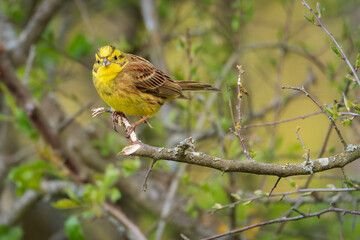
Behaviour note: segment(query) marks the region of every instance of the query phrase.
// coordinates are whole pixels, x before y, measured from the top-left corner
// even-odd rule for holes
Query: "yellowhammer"
[[[114,112],[121,112],[130,115],[143,117],[133,125],[132,130],[139,124],[155,114],[161,107],[165,103],[173,99],[180,98],[186,98],[181,91],[192,90],[207,90],[218,91],[220,90],[209,84],[205,83],[189,81],[177,81],[172,79],[163,72],[155,67],[148,61],[138,56],[122,52],[112,46],[103,46],[97,50],[95,55],[96,59],[92,71],[94,85],[100,96],[107,104],[113,108]]]

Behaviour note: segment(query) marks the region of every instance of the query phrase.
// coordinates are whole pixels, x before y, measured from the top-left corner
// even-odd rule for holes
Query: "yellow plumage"
[[[96,60],[93,66],[93,81],[94,85],[102,99],[117,112],[122,112],[129,115],[149,117],[153,116],[161,107],[165,103],[170,100],[178,98],[185,98],[182,93],[183,90],[211,90],[218,91],[218,89],[211,86],[210,84],[190,81],[177,81],[173,80],[164,73],[154,67],[151,63],[144,59],[134,55],[121,52],[113,46],[105,46],[98,49],[95,55]]]

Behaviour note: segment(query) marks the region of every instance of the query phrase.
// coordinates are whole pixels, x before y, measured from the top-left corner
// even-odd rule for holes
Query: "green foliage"
[[[125,177],[131,176],[134,173],[138,170],[141,165],[141,162],[139,157],[135,157],[133,158],[124,160],[118,163],[118,164],[121,169],[121,170]]]
[[[18,240],[22,239],[23,233],[22,229],[19,227],[13,227],[11,228],[5,225],[1,225],[0,228],[0,240]]]
[[[311,17],[308,17],[307,15],[304,15],[304,17],[309,23],[314,24],[315,24],[315,18],[312,14]]]
[[[12,113],[13,117],[7,117],[8,120],[13,120],[14,123],[17,129],[24,133],[31,139],[37,139],[38,135],[38,133],[28,119],[27,115],[26,114],[22,109],[17,106],[15,100],[10,93],[3,83],[0,82],[0,90],[2,90],[4,94],[5,98],[5,102],[6,104],[9,108]]]
[[[259,190],[257,190],[253,193],[257,196],[262,197],[267,197],[268,195],[268,193],[263,192],[265,191]]]
[[[246,23],[251,21],[253,18],[254,12],[253,1],[236,0],[231,2],[231,8],[234,9],[234,13],[232,17],[231,24],[232,30],[236,32],[237,31],[239,30],[242,25]]]
[[[98,147],[100,150],[101,154],[103,157],[107,157],[111,155],[112,154],[117,153],[119,150],[119,145],[117,144],[118,140],[119,139],[117,134],[115,133],[106,131],[103,139],[98,139],[92,140],[91,144],[92,144],[93,147]]]
[[[190,201],[192,202],[190,202],[186,205],[185,210],[192,218],[194,218],[198,217],[199,214],[196,208],[196,204],[195,206],[194,202]]]
[[[27,163],[23,164],[17,167],[12,168],[8,175],[8,179],[15,183],[17,188],[16,193],[21,196],[26,190],[30,189],[35,190],[39,190],[41,179],[47,176],[55,175],[59,175],[58,171],[54,167],[54,166],[41,160],[37,160]]]
[[[357,53],[356,57],[355,66],[355,70],[359,69],[360,65],[360,53]]]
[[[285,179],[289,182],[289,183],[292,188],[294,188],[298,189],[298,185],[296,183],[292,178],[289,177]]]
[[[101,206],[106,200],[107,197],[113,202],[114,202],[121,198],[121,194],[117,188],[112,187],[116,182],[120,175],[119,169],[118,169],[111,164],[109,164],[106,169],[104,174],[96,176],[95,184],[86,184],[82,193],[80,197],[75,194],[73,190],[67,188],[67,194],[69,198],[61,199],[56,202],[52,204],[53,207],[61,209],[75,208],[80,207],[86,209],[85,215],[90,216],[94,215],[99,216],[101,215]]]
[[[335,56],[336,56],[340,58],[342,57],[341,53],[340,52],[336,46],[332,45],[331,46],[331,50],[334,52]]]
[[[2,14],[12,21],[19,24],[20,23],[25,19],[26,15],[25,13],[24,15],[24,7],[23,5],[24,1],[0,1],[0,13]]]
[[[67,48],[67,52],[73,57],[78,59],[78,58],[89,55],[93,53],[93,47],[91,43],[88,40],[85,34],[77,34],[72,40],[68,46]]]
[[[69,240],[85,240],[85,239],[81,225],[77,217],[75,216],[71,216],[66,220],[65,225],[65,233]]]

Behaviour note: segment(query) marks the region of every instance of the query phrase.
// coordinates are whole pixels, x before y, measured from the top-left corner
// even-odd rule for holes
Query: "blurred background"
[[[196,151],[232,160],[247,161],[238,138],[231,132],[238,115],[236,107],[238,71],[235,65],[241,65],[245,72],[240,78],[249,95],[242,98],[242,131],[245,142],[255,161],[266,163],[300,163],[304,161],[304,150],[296,134],[298,128],[301,139],[310,152],[310,158],[327,157],[341,152],[343,148],[326,115],[315,113],[321,110],[302,93],[281,86],[305,87],[310,94],[333,115],[337,110],[345,113],[344,100],[358,101],[359,89],[345,62],[338,56],[334,44],[321,28],[312,23],[312,14],[298,1],[203,0],[187,1],[149,0],[88,0],[59,1],[53,0],[0,0],[0,44],[8,52],[17,77],[42,111],[50,129],[77,169],[77,177],[83,183],[106,182],[106,172],[111,172],[110,163],[117,171],[116,194],[103,197],[115,197],[117,205],[129,220],[149,239],[181,239],[180,233],[194,240],[251,224],[291,215],[288,211],[294,206],[304,212],[325,209],[331,204],[356,210],[360,194],[352,193],[285,196],[284,200],[274,198],[241,202],[234,207],[221,209],[225,205],[270,191],[278,177],[236,173],[225,173],[202,167],[158,160],[148,179],[147,192],[142,191],[143,181],[152,160],[144,158],[117,156],[118,152],[129,143],[124,130],[113,131],[110,114],[92,119],[90,110],[94,107],[106,107],[93,86],[91,73],[95,50],[101,46],[110,44],[125,52],[138,55],[147,59],[174,79],[208,82],[220,88],[220,93],[197,92],[187,94],[189,100],[176,100],[167,104],[149,121],[153,128],[143,124],[135,129],[142,142],[157,147],[173,147],[191,135],[195,140]],[[16,211],[14,205],[30,192],[34,197],[24,201],[32,203],[15,218],[1,224],[0,239],[136,239],[127,226],[105,213],[98,213],[96,207],[99,202],[84,198],[74,209],[68,205],[52,205],[55,201],[70,197],[69,192],[51,189],[42,184],[64,180],[76,195],[97,190],[83,189],[66,170],[64,162],[49,145],[39,130],[18,105],[18,98],[0,81],[0,213],[4,219]],[[358,239],[360,234],[355,217],[331,213],[319,219],[315,218],[254,229],[227,239]],[[355,63],[360,44],[359,31],[360,1],[322,1],[316,10],[316,2],[308,0],[314,11],[321,11],[323,23],[339,42],[351,63]],[[299,188],[342,188],[359,182],[359,162],[355,161],[343,169],[330,170],[319,174],[281,179],[273,193],[295,191]],[[359,144],[360,132],[358,119],[343,115],[336,120],[337,125],[348,144]],[[40,11],[46,12],[51,5],[55,9],[49,12],[48,20],[41,22],[34,28],[41,32],[38,37],[22,39],[27,47],[20,55],[15,55],[22,35]],[[304,116],[300,119],[270,126],[263,124]],[[79,238],[70,231],[74,228]],[[128,117],[133,122],[138,118]]]

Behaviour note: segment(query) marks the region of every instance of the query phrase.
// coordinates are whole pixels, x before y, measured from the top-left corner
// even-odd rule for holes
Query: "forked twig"
[[[321,104],[320,104],[306,91],[304,87],[299,88],[299,87],[284,86],[281,88],[285,89],[289,89],[303,92],[307,97],[317,105],[324,114],[328,117],[336,132],[339,138],[341,143],[343,144],[344,148],[348,147],[338,128],[337,127],[333,118],[330,114],[327,113]]]
[[[332,34],[327,30],[321,21],[321,16],[319,11],[319,16],[317,15],[307,3],[305,0],[302,0],[303,5],[307,7],[318,23],[317,27],[318,26],[321,27],[325,32],[332,40],[336,46],[339,51],[341,52],[342,56],[343,61],[344,59],[350,69],[358,84],[360,85],[360,81],[355,70],[353,66],[348,59],[345,54],[340,45],[336,40]]]

